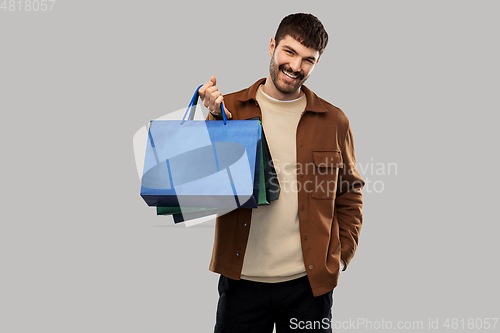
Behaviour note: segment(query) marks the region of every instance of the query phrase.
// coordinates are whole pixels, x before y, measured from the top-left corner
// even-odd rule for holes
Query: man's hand
[[[223,102],[223,98],[222,94],[218,89],[216,85],[216,80],[215,76],[211,76],[210,81],[206,83],[198,90],[200,98],[203,102],[204,106],[216,117],[221,118],[222,116],[221,103]],[[232,115],[226,107],[224,107],[227,119],[231,119]]]

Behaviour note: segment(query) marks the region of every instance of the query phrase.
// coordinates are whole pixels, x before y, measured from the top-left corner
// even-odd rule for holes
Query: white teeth
[[[296,79],[297,77],[298,76],[294,76],[284,71],[282,71],[286,76],[292,79]]]

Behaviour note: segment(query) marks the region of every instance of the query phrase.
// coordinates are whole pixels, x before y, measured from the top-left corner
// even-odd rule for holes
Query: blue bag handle
[[[197,102],[199,95],[198,90],[204,85],[201,85],[196,89],[195,93],[192,98],[182,119],[181,124],[181,126],[184,122],[187,114],[189,113],[189,120],[193,120],[194,118],[195,107],[193,108],[197,103]],[[223,105],[222,101],[221,103],[221,107],[223,118],[224,125],[226,125],[227,121],[227,119]]]

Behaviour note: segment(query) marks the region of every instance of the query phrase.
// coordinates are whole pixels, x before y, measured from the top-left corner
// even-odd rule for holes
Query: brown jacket
[[[318,296],[328,292],[337,286],[341,257],[348,266],[358,246],[358,241],[362,224],[362,190],[364,183],[357,170],[352,132],[346,115],[338,108],[321,99],[306,87],[301,87],[307,98],[306,108],[298,124],[296,138],[299,221],[303,258],[308,277],[314,296]],[[238,209],[217,218],[213,251],[210,270],[233,279],[240,279],[251,222],[252,209]],[[255,97],[257,89],[266,79],[261,79],[247,89],[224,96],[224,104],[236,120],[248,119],[257,116],[261,117],[261,112]],[[207,119],[216,120],[210,113]]]

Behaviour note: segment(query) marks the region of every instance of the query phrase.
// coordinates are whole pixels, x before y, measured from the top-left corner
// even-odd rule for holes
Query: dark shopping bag
[[[280,192],[280,187],[277,175],[270,152],[264,132],[262,130],[262,136],[261,140],[262,144],[262,157],[264,168],[264,175],[266,196],[267,204],[271,204],[271,201],[278,200]]]
[[[141,195],[149,206],[186,207],[199,207],[225,209],[254,208],[258,206],[258,189],[259,185],[261,125],[259,120],[234,120],[227,122],[224,114],[224,121],[194,121],[194,106],[198,98],[198,88],[190,103],[182,121],[154,120],[150,122],[141,188]],[[190,115],[188,121],[184,121],[188,112]]]

